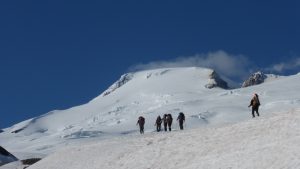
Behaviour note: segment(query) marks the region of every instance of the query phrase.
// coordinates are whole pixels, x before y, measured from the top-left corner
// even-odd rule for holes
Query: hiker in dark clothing
[[[136,125],[140,124],[139,125],[140,129],[140,134],[144,134],[144,130],[145,118],[141,116],[138,118],[138,120]]]
[[[155,126],[156,125],[157,132],[160,132],[161,130],[161,128],[162,120],[160,116],[158,116],[156,120]]]
[[[252,105],[252,116],[254,119],[255,115],[255,111],[258,117],[259,116],[259,112],[258,112],[260,104],[259,98],[257,94],[255,93],[252,99],[251,100],[250,105],[247,107],[251,107]]]
[[[171,114],[168,114],[166,117],[167,124],[169,129],[169,131],[171,131],[171,127],[172,125],[173,119]]]
[[[167,117],[169,115],[166,114],[165,113],[163,117],[164,131],[167,131],[167,124],[168,126]]]
[[[185,116],[183,112],[180,112],[178,116],[177,121],[179,121],[180,130],[183,130],[183,124],[185,121]]]

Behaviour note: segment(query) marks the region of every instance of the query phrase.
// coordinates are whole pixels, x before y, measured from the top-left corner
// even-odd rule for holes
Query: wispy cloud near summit
[[[299,70],[300,68],[300,58],[298,57],[299,58],[294,58],[285,62],[282,62],[278,64],[275,64],[266,69],[268,71],[276,73],[284,73],[286,71],[290,71]]]
[[[220,50],[221,51],[212,52],[204,54],[196,54],[195,56],[181,57],[176,58],[176,59],[164,61],[156,61],[144,64],[139,64],[134,66],[129,69],[133,71],[139,70],[143,70],[152,69],[163,68],[170,67],[168,68],[179,67],[200,67],[211,68],[215,70],[221,74],[228,77],[241,79],[249,74],[252,63],[251,62],[248,58],[242,55],[232,55],[227,53],[227,52]]]

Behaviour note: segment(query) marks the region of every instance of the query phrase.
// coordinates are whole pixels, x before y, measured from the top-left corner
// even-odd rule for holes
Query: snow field
[[[300,109],[289,112],[282,112],[270,117],[261,117],[242,122],[221,127],[203,128],[184,131],[177,131],[169,133],[150,133],[136,137],[125,137],[112,139],[92,144],[69,148],[55,153],[47,157],[40,162],[28,168],[31,169],[98,169],[172,169],[176,168],[187,169],[249,169],[253,168],[258,169],[277,169],[300,168]]]

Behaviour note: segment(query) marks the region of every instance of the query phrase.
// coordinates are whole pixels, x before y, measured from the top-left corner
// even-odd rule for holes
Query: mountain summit
[[[260,84],[264,82],[267,77],[268,76],[263,73],[264,72],[259,71],[257,72],[252,74],[247,80],[243,82],[242,87],[247,87]]]
[[[219,87],[224,89],[228,89],[228,87],[227,82],[226,82],[222,79],[221,78],[217,73],[217,72],[213,70],[209,76],[210,80],[210,82],[204,86],[210,89],[212,88]]]

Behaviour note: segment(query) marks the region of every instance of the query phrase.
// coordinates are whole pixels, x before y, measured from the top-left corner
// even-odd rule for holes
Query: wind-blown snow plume
[[[192,66],[210,68],[215,70],[221,74],[228,77],[241,79],[243,77],[249,74],[250,70],[250,66],[253,64],[245,56],[241,55],[233,55],[229,54],[224,51],[220,50],[221,51],[212,52],[204,54],[198,54],[194,56],[184,57],[179,57],[173,60],[165,61],[156,61],[145,64],[139,64],[134,66],[129,69],[134,71],[139,70],[145,70],[152,69],[163,68],[170,67],[168,68],[181,67],[194,67]]]

